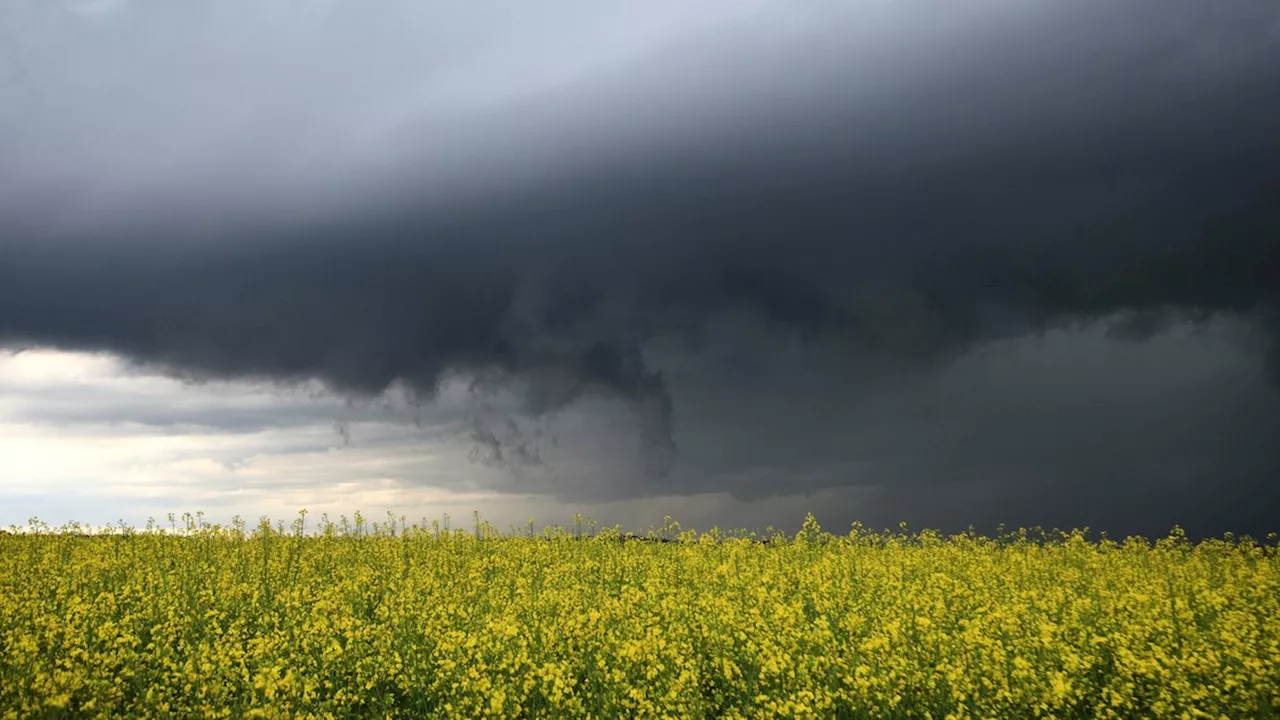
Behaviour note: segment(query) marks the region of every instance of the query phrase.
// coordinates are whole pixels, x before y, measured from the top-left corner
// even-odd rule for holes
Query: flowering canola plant
[[[503,533],[477,521],[473,533],[405,522],[324,524],[320,532],[305,532],[305,512],[290,532],[265,521],[254,531],[189,522],[185,529],[86,531],[41,526],[0,536],[0,717],[301,718],[377,717],[952,718],[1255,718],[1280,716],[1280,557],[1274,544],[1229,538],[1192,543],[1176,531],[1163,540],[1090,541],[1082,531],[1043,536],[868,532],[856,525],[846,536],[824,533],[810,517],[795,537],[683,532],[671,521],[642,542],[596,526]]]

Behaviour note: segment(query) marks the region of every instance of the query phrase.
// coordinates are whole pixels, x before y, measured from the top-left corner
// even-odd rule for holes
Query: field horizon
[[[572,525],[548,522],[540,523],[533,517],[524,525],[507,524],[505,530],[486,520],[475,510],[462,524],[451,513],[413,519],[387,511],[383,516],[366,515],[359,510],[332,518],[327,512],[310,521],[304,508],[287,522],[283,518],[262,515],[253,524],[236,514],[227,522],[211,522],[204,512],[168,513],[163,521],[151,516],[145,524],[131,524],[122,520],[112,523],[87,523],[71,520],[55,526],[35,516],[24,525],[13,523],[0,527],[2,535],[39,534],[104,535],[147,533],[181,537],[208,531],[234,533],[246,538],[267,530],[279,535],[300,535],[309,537],[397,535],[407,533],[427,533],[439,540],[443,534],[463,534],[489,539],[536,538],[610,539],[667,542],[695,542],[706,536],[712,540],[747,540],[760,543],[787,542],[815,531],[832,540],[841,535],[823,528],[810,512],[793,533],[777,526],[722,528],[715,524],[703,530],[683,526],[674,516],[665,516],[663,524],[629,528],[623,524],[603,525],[593,518],[577,512]],[[1007,526],[1003,523],[985,531],[972,525],[963,530],[950,532],[931,527],[911,528],[907,522],[876,528],[854,520],[845,531],[850,537],[916,539],[976,538],[1006,542],[1020,541],[1055,542],[1077,537],[1090,543],[1158,542],[1162,540],[1197,543],[1211,540],[1262,545],[1280,543],[1280,530],[1259,535],[1227,531],[1220,534],[1187,533],[1180,523],[1172,523],[1166,532],[1153,534],[1134,532],[1115,534],[1088,526],[1075,527]]]

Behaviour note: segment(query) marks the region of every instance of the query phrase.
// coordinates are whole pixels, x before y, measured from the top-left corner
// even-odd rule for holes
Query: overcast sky
[[[687,526],[796,526],[811,509],[826,526],[1066,525],[1159,535],[1177,522],[1196,533],[1280,531],[1280,289],[1280,7],[1271,0],[800,0],[470,2],[315,0],[12,0],[0,6],[0,344],[15,353],[0,356],[0,522],[130,520],[201,508],[218,519],[324,511],[467,517],[474,508],[499,524],[564,520],[580,510],[604,522],[643,527],[671,514]]]

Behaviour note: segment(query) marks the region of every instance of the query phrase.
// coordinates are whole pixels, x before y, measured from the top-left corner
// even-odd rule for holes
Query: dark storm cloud
[[[757,379],[790,367],[788,376],[751,395],[731,392],[732,379],[719,386],[694,379],[701,375],[671,372],[670,384],[682,410],[677,416],[684,485],[712,490],[731,486],[739,497],[769,503],[778,496],[815,493],[837,484],[869,490],[848,506],[815,505],[843,524],[854,517],[878,526],[894,526],[901,520],[959,531],[971,523],[989,531],[1002,522],[1008,525],[1088,525],[1117,532],[1164,533],[1176,522],[1196,533],[1263,532],[1277,529],[1274,513],[1280,462],[1274,439],[1280,436],[1280,404],[1260,376],[1261,357],[1241,350],[1249,341],[1246,324],[1215,320],[1203,326],[1177,325],[1143,343],[1118,343],[1106,337],[1106,324],[992,343],[935,372],[895,373],[862,366],[863,383],[840,382],[839,356],[811,353],[801,361],[778,353],[744,374]],[[719,481],[700,478],[719,472]]]
[[[983,344],[1106,319],[1113,342],[1147,340],[1168,327],[1228,314],[1274,329],[1280,281],[1280,93],[1280,8],[1265,0],[1084,3],[774,2],[754,11],[670,20],[610,58],[582,37],[609,24],[584,6],[556,5],[535,32],[495,31],[473,17],[443,18],[471,28],[457,42],[403,5],[346,26],[325,13],[285,20],[265,41],[231,11],[211,20],[161,4],[123,2],[76,21],[33,14],[50,38],[84,41],[70,57],[32,47],[3,91],[31,90],[20,111],[8,110],[0,188],[0,336],[11,342],[110,351],[193,376],[323,380],[342,393],[376,394],[398,379],[428,395],[452,372],[477,379],[477,388],[517,388],[531,414],[549,414],[601,393],[628,406],[646,444],[652,477],[666,476],[678,448],[675,427],[686,412],[664,376],[685,367],[722,398],[780,395],[819,355],[825,371],[812,379],[829,398],[878,378],[909,386]],[[1010,436],[998,462],[1032,473],[1054,465],[1062,443]],[[759,448],[740,443],[716,461],[703,454],[703,478],[724,477]],[[717,328],[736,317],[771,340],[717,347]],[[770,359],[771,374],[743,370],[764,347],[795,338],[794,356]],[[901,489],[963,457],[879,479]],[[914,451],[889,439],[860,457],[873,465]],[[103,60],[116,62],[118,96],[91,84]],[[759,439],[796,448],[795,475],[804,474],[802,434]],[[476,428],[483,445],[502,455],[500,426]],[[779,423],[792,409],[780,401],[761,423]],[[1175,436],[1147,427],[1155,451]],[[330,46],[352,63],[341,68],[319,51]],[[961,427],[988,412],[977,399]],[[513,433],[515,455],[538,456]],[[827,464],[814,483],[840,483]]]

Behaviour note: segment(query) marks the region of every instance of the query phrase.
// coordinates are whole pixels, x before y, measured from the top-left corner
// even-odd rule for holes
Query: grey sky
[[[827,512],[873,518],[915,515],[946,527],[1005,520],[1139,527],[1263,528],[1280,464],[1277,330],[1280,277],[1280,135],[1280,8],[1268,0],[719,2],[363,3],[97,1],[51,3],[19,0],[0,9],[0,342],[127,357],[136,371],[238,384],[232,397],[174,395],[171,402],[99,386],[90,404],[65,387],[11,387],[10,421],[69,429],[124,418],[160,433],[201,416],[229,435],[333,424],[380,427],[361,452],[380,448],[401,487],[470,488],[553,503],[651,503],[655,498],[718,497],[702,511],[754,516],[798,493],[829,493]],[[269,391],[304,382],[371,403],[393,386],[425,402],[413,433],[398,434],[363,410],[291,401]],[[431,443],[455,464],[419,472],[393,459],[415,442]],[[507,468],[467,462],[473,450]]]

